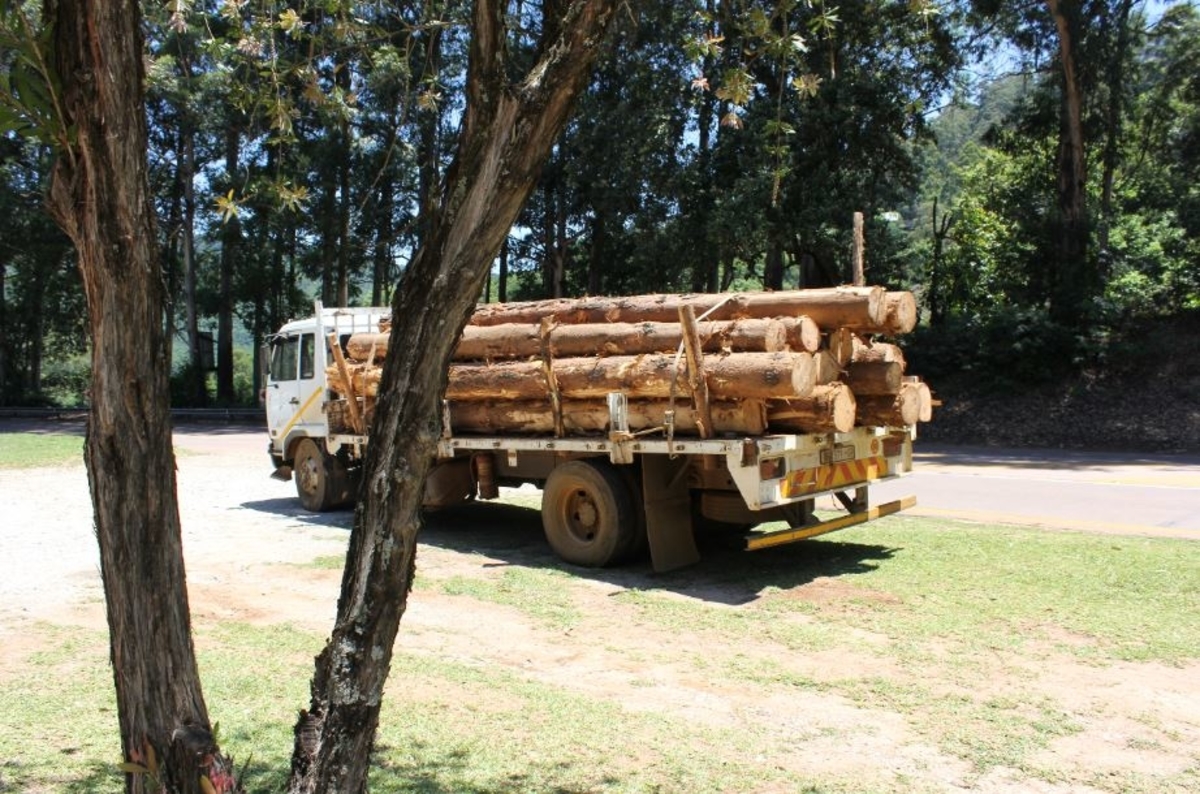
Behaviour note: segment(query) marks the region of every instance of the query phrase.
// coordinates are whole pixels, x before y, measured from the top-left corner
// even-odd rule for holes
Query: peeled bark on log
[[[450,403],[451,426],[456,433],[547,435],[555,432],[555,421],[550,403],[544,400],[493,404],[475,401]],[[735,434],[757,436],[765,433],[767,427],[765,402],[760,401],[714,401],[710,406],[714,432],[719,435]],[[606,400],[566,400],[562,407],[562,424],[568,433],[602,434],[610,432],[610,417]],[[666,412],[672,409],[672,403],[664,400],[640,400],[627,402],[628,427],[633,433],[665,426]],[[673,403],[675,434],[689,436],[700,435],[695,412],[686,401]]]
[[[685,366],[672,355],[650,354],[642,356],[618,356],[590,359],[575,358],[555,360],[553,370],[564,399],[604,398],[609,392],[624,392],[629,399],[680,397],[689,396]],[[736,353],[706,358],[705,368],[710,393],[714,399],[748,399],[801,396],[807,395],[815,384],[815,367],[811,356],[805,353]],[[446,396],[452,400],[539,400],[548,395],[540,363],[502,362],[491,364],[452,364]]]
[[[634,355],[676,351],[682,340],[682,330],[679,323],[644,322],[570,325],[558,325],[550,331],[550,352],[556,358],[585,357],[597,355]],[[531,358],[541,355],[541,327],[522,323],[489,326],[467,326],[453,357],[453,361],[498,360]],[[775,319],[744,319],[732,321],[699,322],[699,330],[703,351],[707,353],[731,352],[783,352],[789,345],[787,326],[783,321]],[[346,345],[351,358],[365,360],[373,348],[377,359],[386,354],[388,335],[363,333],[351,336]]]
[[[915,328],[918,318],[918,311],[915,299],[911,292],[903,291],[886,292],[884,301],[885,305],[885,319],[881,330],[884,334],[893,336],[909,333]]]
[[[893,395],[899,393],[903,378],[903,368],[898,362],[863,362],[861,363],[850,363],[845,381],[859,397],[866,395],[870,396]]]
[[[704,353],[694,310],[689,305],[679,308],[679,317],[683,335],[683,347],[687,362],[689,390],[692,396],[692,405],[698,425],[698,432],[701,438],[711,438],[714,433],[710,407],[711,403],[707,381],[705,376]]]
[[[868,342],[854,336],[853,344],[852,363],[876,362],[900,364],[902,371],[906,366],[906,361],[902,350],[897,345],[881,342]]]
[[[605,398],[609,392],[624,392],[629,399],[666,398],[672,396],[672,381],[676,398],[690,398],[685,365],[673,355],[651,354],[643,356],[618,356],[590,359],[580,358],[560,359],[553,362],[553,371],[563,399]],[[815,384],[816,367],[809,353],[736,353],[705,359],[706,378],[713,399],[757,399],[806,396]],[[542,361],[519,361],[490,364],[464,363],[451,366],[446,398],[452,400],[541,400],[549,397]],[[336,367],[327,368],[326,374],[330,388],[342,394],[349,392],[362,397],[376,397],[382,368],[348,364],[353,390],[348,390]]]
[[[690,305],[700,315],[712,310],[705,320],[726,320],[747,317],[759,318],[807,315],[823,329],[846,327],[866,333],[882,333],[887,317],[884,290],[880,287],[837,287],[822,289],[710,294],[704,293],[581,298],[483,305],[477,308],[470,322],[474,325],[493,325],[507,323],[538,323],[545,317],[553,317],[557,322],[565,324],[620,322],[673,322],[681,305]]]
[[[836,432],[848,432],[854,427],[856,414],[856,399],[849,387],[841,383],[815,386],[810,396],[780,401],[770,401],[768,409],[768,423],[772,431],[783,431],[809,433]]]
[[[863,426],[911,426],[919,421],[921,410],[920,388],[918,384],[904,383],[896,395],[857,396],[856,424]]]

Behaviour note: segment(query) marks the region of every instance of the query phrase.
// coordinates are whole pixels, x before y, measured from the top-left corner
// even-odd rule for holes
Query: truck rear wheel
[[[313,439],[303,439],[298,444],[293,465],[293,474],[299,499],[303,507],[312,512],[323,512],[342,505],[348,500],[350,491],[348,473],[337,459],[325,453]]]
[[[558,556],[569,563],[590,567],[601,567],[617,563],[632,551],[637,542],[638,528],[637,506],[626,480],[606,462],[582,460],[573,460],[555,468],[547,479],[543,494],[542,515],[544,531],[548,541]]]

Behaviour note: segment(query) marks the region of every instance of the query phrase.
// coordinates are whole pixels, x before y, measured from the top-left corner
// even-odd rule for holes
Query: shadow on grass
[[[479,780],[479,771],[468,752],[461,750],[438,752],[432,747],[409,748],[402,754],[408,757],[402,761],[390,760],[398,753],[383,744],[375,749],[370,776],[370,789],[377,794],[505,794],[518,791],[537,791],[549,794],[575,794],[614,787],[621,782],[610,775],[575,788],[546,783],[567,773],[566,764],[557,764],[533,773],[507,774],[492,780]],[[57,781],[54,790],[66,794],[119,794],[123,789],[123,778],[116,765],[92,763],[86,769]],[[288,763],[282,760],[275,765],[252,762],[237,769],[239,777],[248,792],[284,791],[287,783]],[[0,778],[0,792],[7,791],[5,778]]]
[[[479,772],[469,752],[461,749],[437,752],[435,748],[418,743],[404,752],[408,759],[400,762],[390,760],[395,754],[387,745],[377,746],[370,779],[371,791],[377,794],[507,794],[511,792],[539,791],[548,794],[581,794],[592,791],[609,789],[619,784],[620,780],[609,775],[589,781],[586,785],[572,786],[558,785],[548,782],[570,776],[570,764],[555,763],[521,773],[511,773],[488,780],[479,780]]]
[[[769,588],[791,589],[819,578],[870,571],[899,551],[886,546],[844,542],[826,538],[753,552],[743,550],[741,534],[698,533],[697,544],[702,559],[695,565],[666,573],[653,572],[647,552],[619,567],[608,569],[583,568],[565,563],[552,552],[545,539],[538,510],[509,504],[473,503],[427,515],[420,542],[462,553],[480,554],[498,561],[490,564],[556,569],[584,578],[607,582],[628,590],[660,590],[727,605],[749,604]]]

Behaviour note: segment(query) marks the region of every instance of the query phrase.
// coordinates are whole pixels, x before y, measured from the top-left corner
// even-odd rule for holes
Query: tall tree
[[[1061,225],[1058,237],[1058,266],[1052,296],[1051,308],[1058,318],[1072,324],[1078,321],[1084,302],[1094,292],[1092,267],[1087,259],[1090,233],[1086,199],[1087,193],[1083,82],[1079,61],[1081,4],[1070,0],[1046,0],[1057,34],[1061,93],[1060,126],[1057,161],[1058,185],[1058,207]]]
[[[454,343],[468,319],[491,266],[585,84],[619,0],[549,0],[542,5],[540,53],[533,67],[516,81],[510,78],[504,0],[476,0],[472,17],[465,107],[455,158],[448,171],[429,232],[403,276],[392,305],[392,351],[385,364],[365,469],[361,504],[356,513],[333,633],[317,660],[309,706],[297,726],[291,792],[357,792],[365,790],[370,753],[398,626],[412,585],[423,483],[437,447],[439,409]]]
[[[163,317],[164,301],[146,167],[146,129],[143,87],[143,47],[139,6],[132,0],[46,0],[44,10],[52,57],[47,81],[59,119],[59,151],[48,200],[50,210],[75,245],[87,300],[93,355],[91,403],[84,446],[99,545],[123,755],[128,763],[141,763],[151,774],[127,774],[127,792],[150,791],[160,787],[179,792],[231,791],[235,783],[215,744],[202,692],[191,639],[172,446]]]

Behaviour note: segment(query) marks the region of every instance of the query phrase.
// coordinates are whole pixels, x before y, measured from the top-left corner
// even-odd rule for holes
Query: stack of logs
[[[910,292],[887,292],[879,287],[841,287],[793,291],[565,299],[480,306],[466,327],[451,363],[447,396],[450,425],[455,433],[546,435],[604,434],[610,431],[609,392],[626,394],[629,430],[636,433],[671,426],[672,434],[704,438],[732,434],[848,432],[854,425],[904,427],[930,419],[933,403],[928,385],[906,374],[904,356],[896,345],[876,339],[907,333],[916,323],[916,305]],[[354,334],[328,371],[329,385],[353,405],[347,418],[361,433],[370,417],[388,342],[386,326],[378,333]]]

